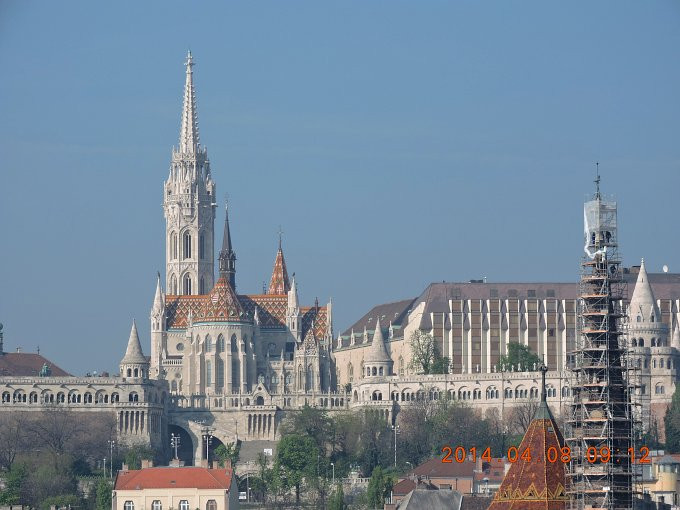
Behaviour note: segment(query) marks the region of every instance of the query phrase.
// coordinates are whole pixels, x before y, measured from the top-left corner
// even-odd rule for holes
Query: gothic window
[[[172,380],[171,383],[171,391],[176,392],[177,390],[177,382],[176,380]]]
[[[290,385],[292,382],[292,376],[289,372],[285,377],[285,383],[286,385]]]
[[[232,353],[236,353],[238,352],[237,339],[235,334],[233,334],[231,338],[231,351]]]
[[[642,319],[640,315],[638,315],[636,319],[638,321],[636,322],[641,322]]]
[[[157,500],[154,500],[152,503],[152,510],[162,510],[162,506],[161,501]]]
[[[271,383],[273,384],[277,384],[278,382],[278,378],[276,374],[273,374],[271,378]]]
[[[178,233],[175,232],[171,233],[170,252],[170,256],[171,260],[177,260],[178,258],[178,239],[177,234]]]
[[[184,277],[183,282],[183,294],[186,295],[190,295],[192,292],[192,283],[190,274],[186,274]]]
[[[212,382],[212,364],[210,360],[206,361],[206,386],[211,386]]]
[[[177,279],[175,275],[173,273],[170,278],[170,293],[174,295],[177,295]]]
[[[205,282],[204,277],[201,277],[199,285],[199,294],[205,294]]]
[[[657,368],[657,363],[656,359],[653,359],[652,364],[652,368]]]
[[[258,384],[264,384],[265,378],[265,377],[261,372],[259,375],[258,373],[257,380]]]
[[[208,335],[205,340],[205,352],[211,352],[212,350],[212,341],[210,336]]]
[[[352,363],[349,363],[348,366],[348,378],[349,382],[353,382],[353,367]]]
[[[134,504],[132,501],[125,501],[124,506],[124,510],[133,510],[135,509]]]
[[[665,394],[665,389],[663,385],[661,384],[657,384],[655,387],[655,394],[660,395]]]
[[[639,347],[644,347],[644,339],[642,338],[640,338],[638,344]]]
[[[665,362],[664,358],[661,358],[660,361],[660,368],[664,368],[664,362]]]
[[[185,232],[183,235],[183,258],[188,259],[192,257],[192,237],[190,232]]]
[[[312,389],[313,381],[313,370],[312,365],[307,366],[306,379],[306,387],[307,391]]]
[[[138,402],[139,398],[137,393],[135,392],[131,392],[129,395],[129,402]]]
[[[220,353],[224,352],[225,348],[225,346],[224,337],[220,334],[218,337],[216,346],[216,350],[219,354]]]
[[[205,257],[205,241],[204,234],[200,234],[199,243],[199,257],[202,261]]]

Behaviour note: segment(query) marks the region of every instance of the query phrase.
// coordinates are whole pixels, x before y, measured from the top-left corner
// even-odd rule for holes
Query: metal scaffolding
[[[566,423],[566,442],[571,450],[571,461],[567,467],[567,490],[570,495],[569,509],[577,510],[600,509],[620,510],[633,508],[637,473],[631,454],[635,452],[640,432],[639,424],[640,412],[636,401],[639,391],[635,387],[639,381],[636,364],[629,361],[624,328],[626,316],[624,301],[627,291],[618,250],[617,219],[617,202],[602,200],[597,179],[598,190],[593,199],[585,203],[584,210],[585,230],[585,255],[581,264],[580,291],[578,303],[578,333],[575,350],[572,354],[571,384],[573,399]]]

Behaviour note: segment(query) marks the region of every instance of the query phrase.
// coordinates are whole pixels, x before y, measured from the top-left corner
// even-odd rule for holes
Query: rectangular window
[[[531,298],[535,298],[536,296],[536,290],[534,289],[529,289],[527,292],[528,297]]]

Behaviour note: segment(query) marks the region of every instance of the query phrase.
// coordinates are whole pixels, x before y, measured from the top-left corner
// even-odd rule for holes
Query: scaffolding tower
[[[578,306],[578,332],[575,350],[571,354],[572,361],[571,384],[573,400],[566,421],[567,436],[566,441],[571,451],[571,461],[567,466],[567,490],[570,496],[569,508],[573,510],[605,509],[610,510],[633,509],[637,472],[633,460],[639,436],[639,410],[636,402],[639,377],[628,370],[637,371],[636,363],[629,362],[625,333],[626,310],[624,300],[627,290],[618,249],[617,206],[616,201],[604,201],[600,193],[598,176],[596,195],[584,205],[585,254],[581,266]]]

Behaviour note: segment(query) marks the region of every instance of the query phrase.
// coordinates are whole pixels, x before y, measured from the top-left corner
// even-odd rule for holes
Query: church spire
[[[228,281],[234,291],[235,289],[235,268],[236,256],[232,246],[229,223],[228,210],[228,205],[225,208],[225,221],[222,245],[219,255],[219,269],[220,277]]]
[[[180,135],[180,145],[179,150],[183,153],[195,153],[199,143],[199,138],[197,118],[195,92],[193,81],[193,58],[190,50],[185,63],[186,69],[186,78],[184,92],[184,96]]]
[[[279,232],[279,245],[275,260],[272,274],[267,294],[275,294],[279,295],[286,294],[290,289],[290,285],[285,260],[282,249],[281,232]]]
[[[132,326],[127,347],[126,352],[121,363],[125,364],[138,363],[147,363],[147,359],[143,354],[139,338],[135,321],[133,320]]]

